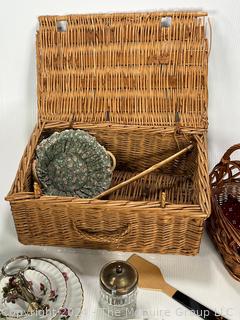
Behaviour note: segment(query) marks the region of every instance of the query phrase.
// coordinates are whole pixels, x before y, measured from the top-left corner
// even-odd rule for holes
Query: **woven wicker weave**
[[[39,120],[24,154],[15,180],[7,199],[10,200],[19,239],[22,243],[33,244],[99,248],[118,250],[170,253],[193,255],[198,253],[204,224],[210,210],[207,158],[207,115],[208,93],[207,83],[208,69],[208,43],[205,33],[205,12],[158,12],[152,13],[56,16],[39,17],[39,30],[37,35],[38,97]],[[82,129],[87,131],[117,157],[117,167],[113,179],[113,185],[125,180],[173,154],[192,143],[195,145],[192,151],[148,176],[112,194],[105,200],[85,200],[68,198],[41,196],[39,190],[34,192],[31,167],[35,154],[36,144],[56,130],[63,130],[67,128]],[[167,203],[165,208],[161,208],[161,196],[164,191]],[[170,26],[165,26],[164,17],[170,19]],[[62,21],[67,23],[66,30],[61,30]]]
[[[209,234],[218,250],[222,256],[226,267],[229,272],[236,280],[240,281],[240,230],[234,227],[224,214],[221,207],[223,200],[228,198],[229,194],[240,202],[240,160],[232,160],[231,156],[234,151],[240,150],[240,144],[237,144],[228,149],[218,164],[214,168],[210,175],[212,188],[212,214],[207,225]]]

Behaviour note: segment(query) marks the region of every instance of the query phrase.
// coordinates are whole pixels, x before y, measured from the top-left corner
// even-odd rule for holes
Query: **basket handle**
[[[235,144],[226,151],[221,160],[224,163],[228,163],[230,160],[230,158],[233,152],[234,153],[236,151],[240,149],[240,144]]]
[[[94,242],[109,243],[118,243],[125,239],[129,234],[131,229],[130,224],[115,230],[109,231],[103,231],[99,232],[87,230],[82,228],[77,225],[77,221],[73,221],[73,227],[76,232],[83,240]]]
[[[111,170],[113,172],[115,170],[117,162],[116,164],[116,158],[113,154],[112,152],[108,151],[106,151],[107,153],[110,157],[112,161],[112,165]]]
[[[221,161],[215,166],[210,174],[210,179],[212,188],[213,187],[222,186],[224,183],[236,180],[236,179],[240,179],[240,160],[231,160],[231,157],[232,153],[240,149],[240,144],[235,144],[226,151],[221,159]]]
[[[36,181],[39,185],[40,183],[40,182],[37,175],[36,168],[36,159],[34,159],[32,165],[32,172],[35,183]]]

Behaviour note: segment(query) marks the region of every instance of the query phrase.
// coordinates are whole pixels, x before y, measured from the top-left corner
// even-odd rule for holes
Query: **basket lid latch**
[[[108,107],[105,113],[105,120],[106,122],[110,122],[110,108]]]
[[[178,111],[176,111],[175,116],[175,125],[174,138],[176,142],[178,149],[179,150],[180,150],[180,146],[178,140],[178,136],[180,133],[180,112]]]
[[[72,129],[73,129],[74,121],[75,123],[75,118],[74,114],[71,114],[69,118],[69,122],[68,120],[69,124],[69,128]]]
[[[175,130],[176,134],[180,133],[180,112],[178,111],[176,111],[175,116]]]

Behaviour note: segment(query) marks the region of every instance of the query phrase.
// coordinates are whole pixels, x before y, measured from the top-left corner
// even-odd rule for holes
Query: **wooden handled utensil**
[[[193,148],[193,144],[191,144],[185,148],[182,149],[176,153],[160,162],[152,166],[133,177],[127,180],[122,182],[115,186],[103,192],[94,198],[95,199],[101,199],[101,198],[110,194],[131,183],[147,175],[163,166],[179,157],[189,151]]]
[[[139,287],[145,289],[158,290],[163,292],[184,306],[189,309],[195,314],[204,319],[209,320],[228,320],[223,317],[218,315],[213,311],[186,295],[170,285],[165,281],[161,272],[159,268],[155,265],[139,256],[134,254],[128,260],[129,263],[135,267],[138,272],[139,276]]]

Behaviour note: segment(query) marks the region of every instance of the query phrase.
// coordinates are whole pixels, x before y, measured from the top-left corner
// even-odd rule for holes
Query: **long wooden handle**
[[[181,150],[173,155],[162,161],[150,167],[142,172],[131,178],[125,181],[124,181],[117,185],[103,192],[93,199],[100,199],[105,196],[106,196],[123,187],[137,180],[154,171],[168,163],[174,160],[180,156],[187,152],[193,148],[193,146],[192,144],[187,147]]]

